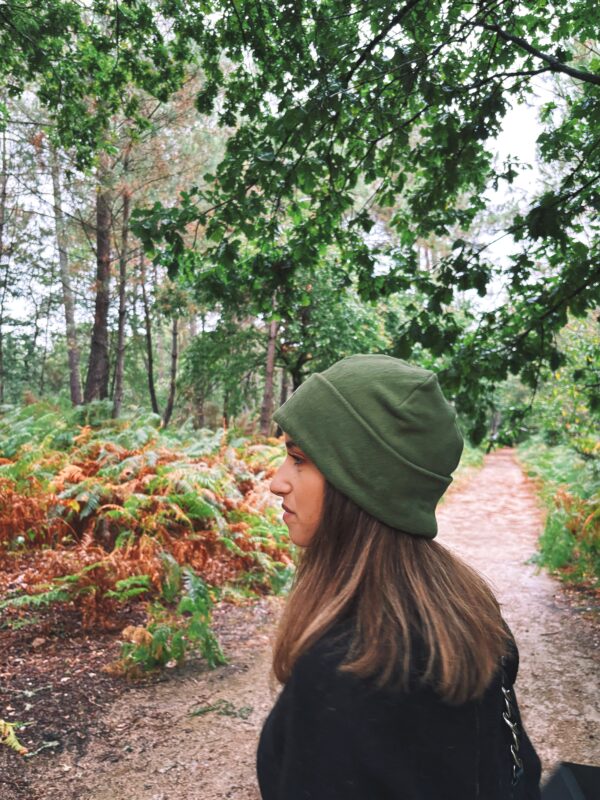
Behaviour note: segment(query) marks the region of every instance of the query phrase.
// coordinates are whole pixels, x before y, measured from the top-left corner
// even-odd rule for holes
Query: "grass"
[[[484,453],[483,449],[470,445],[466,441],[464,447],[459,466],[453,474],[450,490],[453,493],[458,490],[467,483],[473,473],[480,469],[483,465],[484,459]],[[449,495],[446,492],[441,499],[441,503],[445,501]]]
[[[583,585],[593,589],[600,588],[600,464],[597,459],[584,459],[567,446],[549,447],[536,437],[519,446],[518,455],[528,475],[536,480],[540,488],[540,494],[548,510],[545,527],[539,541],[539,554],[535,561],[571,585]]]
[[[484,457],[484,450],[480,447],[475,447],[467,443],[465,443],[464,449],[461,458],[460,465],[458,471],[459,472],[464,469],[474,468],[478,469],[483,465]]]

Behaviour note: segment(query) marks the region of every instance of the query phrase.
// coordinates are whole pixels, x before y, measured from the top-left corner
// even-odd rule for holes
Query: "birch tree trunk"
[[[151,318],[146,287],[146,280],[145,261],[143,251],[140,257],[140,266],[142,297],[144,316],[147,359],[148,383],[152,409],[155,414],[160,414],[159,408],[156,396],[154,377],[154,367],[153,350]]]
[[[281,381],[280,402],[280,406],[284,404],[288,398],[289,386],[289,379],[288,374],[285,368],[282,368],[281,373]],[[280,437],[283,433],[281,427],[277,424],[275,431],[275,436]]]
[[[51,310],[51,303],[49,297],[46,304],[45,318],[44,342],[40,367],[39,390],[40,397],[43,397],[45,390],[45,372],[49,346],[49,333]],[[43,314],[43,303],[42,302],[41,308]]]
[[[71,403],[78,406],[83,402],[80,371],[80,352],[77,344],[75,318],[75,309],[69,267],[66,230],[63,209],[60,164],[58,154],[55,147],[50,144],[50,156],[51,174],[53,189],[55,232],[59,261],[60,276],[62,288],[65,319]]]
[[[163,418],[163,427],[167,427],[171,417],[174,405],[176,386],[178,351],[178,318],[174,318],[172,325],[171,369],[169,395]]]
[[[265,377],[265,385],[261,409],[260,422],[260,432],[265,436],[269,435],[271,423],[271,416],[273,412],[274,384],[274,371],[277,333],[278,329],[278,322],[274,319],[269,326],[269,335],[267,351],[267,357]]]
[[[153,338],[155,353],[154,365],[155,367],[155,373],[154,378],[156,383],[160,384],[163,378],[163,372],[166,359],[165,346],[165,338],[163,329],[159,322],[157,322],[157,336]],[[157,264],[152,263],[152,276],[151,278],[153,287],[159,287],[160,282]]]
[[[8,180],[7,165],[6,138],[6,133],[4,130],[0,132],[1,140],[0,185],[0,269],[4,270],[2,287],[2,294],[0,300],[0,403],[4,403],[4,371],[3,358],[4,352],[3,348],[4,308],[9,278],[9,264],[4,262],[5,252],[5,235],[6,213],[7,187]]]
[[[122,221],[121,250],[119,260],[119,301],[117,349],[115,368],[115,387],[114,391],[112,417],[117,418],[120,413],[124,390],[125,329],[127,313],[126,300],[127,266],[128,254],[128,242],[130,211],[130,189],[126,185],[122,193],[123,202]],[[124,171],[127,172],[128,164],[128,153],[124,160]]]
[[[108,187],[108,166],[106,157],[102,157],[98,172],[96,207],[96,250],[97,268],[95,292],[95,313],[84,396],[84,402],[88,403],[95,399],[102,399],[108,397],[109,367],[108,317],[110,299],[109,294],[110,284],[111,226],[110,191]]]

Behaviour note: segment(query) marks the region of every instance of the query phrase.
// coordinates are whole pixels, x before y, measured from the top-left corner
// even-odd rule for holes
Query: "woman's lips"
[[[287,506],[283,505],[282,506],[282,507],[285,513],[284,514],[284,520],[287,513],[287,515],[292,515],[296,512],[292,512]]]

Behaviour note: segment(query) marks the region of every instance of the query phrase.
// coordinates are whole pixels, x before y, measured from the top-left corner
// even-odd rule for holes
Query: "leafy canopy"
[[[224,302],[234,304],[252,293],[254,311],[271,311],[272,299],[300,268],[318,268],[335,249],[340,270],[355,281],[364,300],[400,292],[420,298],[396,332],[392,353],[408,358],[416,344],[448,359],[442,378],[461,409],[475,415],[475,433],[481,433],[487,388],[513,373],[535,386],[543,363],[557,370],[564,358],[554,338],[570,313],[580,317],[598,300],[598,227],[600,160],[600,69],[595,8],[585,0],[527,0],[509,3],[426,0],[355,2],[336,0],[243,3],[238,0],[129,0],[125,2],[51,0],[40,8],[10,0],[0,8],[0,43],[9,55],[0,67],[9,93],[18,94],[29,81],[36,81],[41,100],[52,109],[62,145],[76,147],[83,164],[103,145],[107,119],[118,109],[135,119],[138,87],[162,101],[183,82],[187,63],[201,68],[206,82],[195,100],[199,114],[215,114],[222,126],[235,129],[216,172],[182,193],[177,207],[156,206],[137,217],[136,232],[157,259]],[[494,262],[472,227],[485,207],[485,189],[512,185],[523,167],[513,159],[497,165],[489,149],[512,102],[526,101],[540,80],[555,93],[543,109],[538,154],[553,172],[527,210],[514,214],[504,229],[514,247],[507,266]],[[470,290],[485,297],[493,280],[503,285],[506,302],[483,313],[456,316],[456,293]],[[449,254],[427,269],[417,260],[416,241],[432,235],[454,241]],[[364,236],[373,226],[373,209],[390,209],[390,242],[378,248],[369,247]],[[388,272],[376,271],[380,250],[388,254]],[[367,185],[372,196],[357,203],[358,185]],[[200,230],[200,246],[190,246]]]
[[[107,147],[107,132],[112,115],[119,111],[143,128],[149,124],[140,110],[140,94],[133,89],[141,89],[162,102],[181,86],[185,76],[185,65],[190,59],[189,43],[177,36],[175,21],[168,16],[184,14],[184,4],[172,1],[132,0],[117,3],[110,0],[93,0],[83,3],[78,0],[46,0],[42,3],[25,0],[8,0],[0,5],[0,49],[3,55],[0,65],[0,96],[17,97],[33,84],[39,100],[52,112],[57,142],[76,151],[80,166],[90,165],[100,148]],[[8,113],[6,106],[0,102],[0,122]]]
[[[531,0],[522,3],[406,2],[351,3],[346,0],[321,2],[203,3],[203,24],[192,13],[179,31],[197,41],[207,82],[196,100],[200,113],[216,112],[222,125],[237,127],[209,190],[189,189],[178,208],[156,207],[139,222],[138,231],[148,246],[162,241],[162,261],[223,294],[250,281],[267,308],[274,291],[291,280],[295,269],[321,263],[327,246],[338,248],[341,269],[356,275],[364,298],[416,290],[426,298],[396,335],[395,354],[408,357],[415,344],[453,355],[443,379],[461,407],[478,415],[484,388],[514,373],[534,385],[543,361],[556,370],[563,359],[553,336],[566,322],[568,312],[583,314],[598,298],[598,259],[600,63],[594,43],[596,21],[589,3]],[[484,190],[513,183],[521,167],[515,160],[496,165],[489,147],[513,101],[526,100],[540,75],[557,88],[557,100],[544,108],[545,129],[539,140],[540,157],[554,167],[555,178],[524,214],[515,214],[506,229],[515,244],[508,268],[497,265],[469,229],[485,207]],[[508,302],[465,323],[456,317],[453,303],[457,289],[485,295],[492,279],[502,279]],[[385,275],[374,273],[379,253],[364,242],[373,222],[370,206],[391,207],[391,268]],[[432,269],[424,269],[417,259],[415,242],[430,235],[455,238],[451,253]],[[195,222],[205,227],[203,254],[186,250],[186,229]],[[360,179],[373,189],[369,202],[357,206],[355,190]]]

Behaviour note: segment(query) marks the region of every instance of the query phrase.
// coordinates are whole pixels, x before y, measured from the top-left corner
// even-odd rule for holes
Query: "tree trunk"
[[[288,375],[287,371],[282,367],[281,376],[281,384],[280,401],[280,405],[283,405],[286,401],[288,397],[289,388]]]
[[[35,358],[38,347],[38,338],[40,334],[40,318],[42,314],[43,299],[38,303],[32,291],[29,298],[34,309],[34,312],[31,318],[31,322],[33,329],[33,334],[31,339],[31,343],[28,354],[28,358],[31,364],[35,363]]]
[[[281,373],[281,381],[280,402],[280,406],[284,404],[288,398],[289,384],[288,378],[288,374],[285,368],[282,368]],[[280,426],[276,425],[275,436],[280,437],[283,432]]]
[[[131,291],[129,305],[128,320],[131,331],[131,340],[134,346],[135,352],[135,358],[141,357],[144,371],[147,375],[148,368],[145,338],[145,331],[142,333],[140,329],[140,317],[138,311],[138,302],[140,299],[138,295],[139,285],[139,280],[133,280],[130,285]],[[130,249],[130,258],[134,256]]]
[[[292,387],[293,391],[296,391],[302,383],[302,366],[297,366],[291,371],[292,383]]]
[[[83,403],[80,372],[80,355],[76,337],[75,308],[69,269],[66,229],[62,207],[62,196],[60,166],[59,158],[55,147],[50,144],[50,160],[53,189],[54,207],[55,231],[59,262],[60,275],[63,294],[68,359],[70,392],[72,405],[79,405]]]
[[[224,430],[227,430],[229,423],[229,414],[228,410],[229,402],[229,394],[225,390],[223,399],[222,420],[222,426]]]
[[[109,370],[108,323],[110,276],[111,236],[111,221],[110,192],[108,188],[108,170],[106,157],[103,157],[98,171],[98,181],[96,203],[96,247],[97,269],[95,292],[95,316],[91,339],[91,344],[84,396],[84,402],[88,403],[96,399],[102,399],[108,397]]]
[[[51,310],[51,303],[50,298],[48,298],[46,312],[46,321],[44,335],[44,343],[40,368],[39,391],[41,397],[43,397],[45,390],[45,369],[47,360],[48,352],[49,331]],[[42,311],[43,309],[43,303],[42,305]]]
[[[205,398],[204,393],[196,396],[196,421],[199,428],[205,428]]]
[[[110,385],[107,396],[114,400],[116,377],[116,347],[113,345],[116,339],[116,335],[115,331],[111,329],[109,333],[108,351],[109,357],[108,356],[109,363],[114,365],[110,379]]]
[[[2,293],[0,305],[0,403],[4,403],[3,331],[4,325],[4,307],[8,284],[9,276],[9,270],[8,263],[4,264],[5,246],[5,232],[7,189],[8,178],[7,169],[6,136],[4,129],[0,134],[1,138],[0,188],[0,268],[5,270],[3,277],[2,287]]]
[[[275,319],[270,323],[269,330],[269,337],[268,342],[264,392],[260,418],[260,432],[265,436],[269,435],[271,424],[271,416],[273,412],[273,405],[274,389],[273,382],[278,324]]]
[[[165,344],[165,338],[163,329],[159,322],[157,322],[157,335],[154,339],[155,351],[155,358],[154,362],[155,368],[155,382],[160,385],[163,378],[163,370],[165,362],[165,356],[164,352]],[[152,285],[159,288],[160,282],[158,268],[154,261],[152,264]]]
[[[152,409],[155,414],[160,414],[159,406],[157,402],[154,379],[154,371],[153,350],[151,320],[148,300],[146,288],[146,282],[145,261],[143,251],[140,257],[140,263],[141,283],[146,339],[147,360],[148,374],[148,383]]]
[[[123,199],[121,249],[119,261],[119,307],[116,362],[115,367],[115,388],[114,392],[112,417],[117,418],[120,414],[124,390],[124,386],[125,328],[127,311],[126,306],[126,292],[129,224],[130,210],[130,193],[129,188],[125,187],[122,194]],[[124,162],[124,170],[127,170],[128,160],[126,155]]]
[[[167,427],[171,417],[174,405],[176,386],[178,351],[178,319],[174,317],[172,325],[171,370],[169,395],[163,418],[163,427]]]

